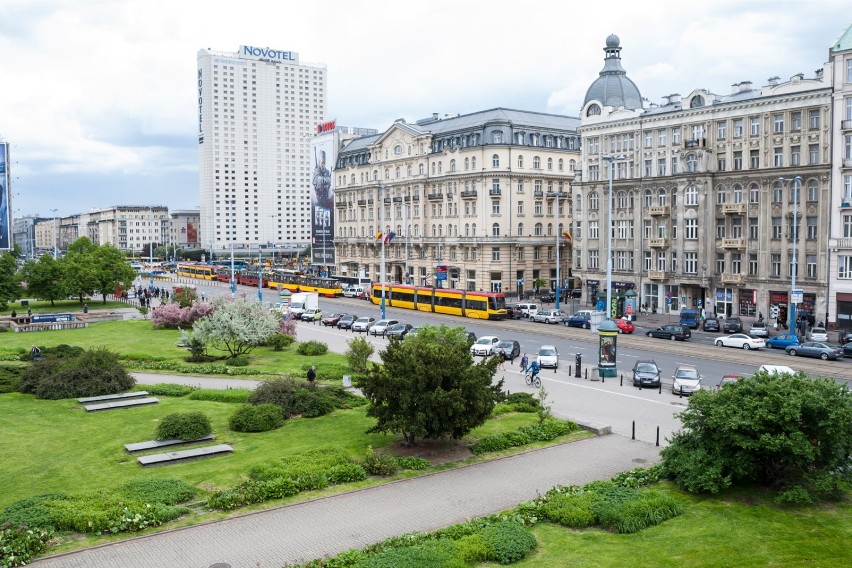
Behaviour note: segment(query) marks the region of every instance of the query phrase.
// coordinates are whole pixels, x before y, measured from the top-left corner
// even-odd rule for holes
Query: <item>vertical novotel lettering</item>
[[[203,99],[202,95],[203,79],[203,71],[200,67],[198,70],[197,83],[198,81],[198,111],[199,117],[198,121],[199,127],[199,133],[203,132],[202,131],[202,105]]]

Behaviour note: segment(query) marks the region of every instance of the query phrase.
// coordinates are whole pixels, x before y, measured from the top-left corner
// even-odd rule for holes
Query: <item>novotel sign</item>
[[[334,131],[336,126],[336,121],[331,121],[317,125],[317,133],[322,133],[327,132]]]
[[[298,53],[289,51],[284,51],[267,48],[262,48],[251,46],[240,46],[238,53],[240,57],[245,58],[277,62],[293,62],[298,63]]]

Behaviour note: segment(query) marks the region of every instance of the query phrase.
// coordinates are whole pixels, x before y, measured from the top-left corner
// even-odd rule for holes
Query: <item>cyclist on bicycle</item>
[[[529,366],[528,369],[530,375],[530,379],[534,381],[538,374],[540,370],[540,368],[538,362],[534,360]]]

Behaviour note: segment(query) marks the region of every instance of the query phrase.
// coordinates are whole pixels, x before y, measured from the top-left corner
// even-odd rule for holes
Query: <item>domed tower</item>
[[[587,91],[583,105],[583,109],[591,101],[596,101],[604,106],[608,106],[617,109],[621,107],[628,109],[635,110],[643,108],[641,95],[635,84],[626,75],[626,71],[621,67],[620,54],[621,49],[619,37],[613,34],[606,39],[606,46],[604,50],[606,54],[604,67],[599,76],[591,85]]]

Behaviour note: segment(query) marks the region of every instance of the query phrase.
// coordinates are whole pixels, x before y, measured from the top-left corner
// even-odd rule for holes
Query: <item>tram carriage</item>
[[[387,305],[397,307],[421,311],[455,315],[478,319],[504,320],[507,316],[504,294],[487,292],[425,287],[385,283],[385,300]],[[382,296],[382,283],[373,283],[371,301],[375,304],[380,304]]]

